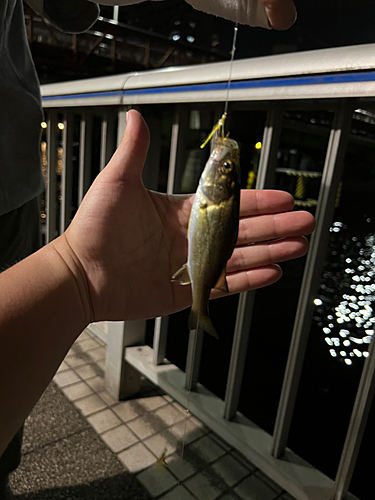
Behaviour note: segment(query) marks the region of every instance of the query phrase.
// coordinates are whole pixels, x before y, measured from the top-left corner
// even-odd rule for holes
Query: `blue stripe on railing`
[[[42,97],[42,101],[48,101],[64,99],[70,99],[85,98],[96,97],[119,96],[123,95],[125,91],[121,90],[117,90],[115,91],[93,92],[74,94],[57,95],[49,96]]]
[[[375,71],[370,72],[356,73],[343,73],[324,75],[263,79],[255,80],[233,81],[230,84],[230,90],[257,88],[269,88],[287,86],[321,85],[343,83],[355,83],[375,81]],[[91,92],[85,93],[54,96],[47,96],[42,98],[43,101],[62,99],[70,99],[113,96],[168,93],[191,92],[221,90],[226,90],[228,86],[228,82],[222,82],[218,83],[199,84],[172,86],[127,90],[99,92]]]

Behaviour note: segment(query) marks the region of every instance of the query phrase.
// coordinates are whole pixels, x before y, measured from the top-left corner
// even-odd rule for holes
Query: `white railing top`
[[[222,62],[182,67],[175,67],[67,82],[43,85],[41,89],[43,101],[46,106],[59,106],[111,104],[133,104],[149,102],[174,102],[214,100],[222,100],[223,89],[215,86],[203,90],[213,91],[207,99],[207,91],[204,97],[196,99],[197,94],[203,89],[197,88],[191,89],[187,86],[226,84],[229,73],[229,62]],[[280,96],[280,90],[275,92],[274,87],[300,87],[316,85],[331,85],[331,90],[315,97],[325,97],[365,95],[375,95],[375,75],[359,75],[356,81],[341,81],[337,74],[370,71],[375,70],[375,44],[362,45],[284,54],[240,60],[234,62],[232,72],[232,81],[234,85],[244,81],[250,81],[248,88],[254,88],[252,81],[274,80],[255,87],[267,87],[267,91],[254,94],[254,99],[295,98],[299,91],[293,91]],[[167,92],[171,95],[171,87],[184,86],[184,89],[178,88],[172,91],[179,94],[179,98],[162,96],[161,88],[168,88]],[[304,78],[304,82],[283,80],[279,85],[276,78],[299,77]],[[309,89],[305,96],[302,88],[301,98],[314,98],[314,90]],[[320,77],[325,74],[333,74],[333,81],[321,81]],[[332,84],[344,84],[348,87],[341,95],[342,86],[337,87],[333,93]],[[182,94],[184,92],[195,92],[195,97],[190,99]],[[155,89],[158,96],[154,99],[144,94],[152,94],[151,89]],[[357,86],[358,82],[366,84],[365,93]],[[237,94],[232,97],[244,100],[244,92]],[[100,98],[100,103],[97,98],[95,103],[90,101],[91,97]],[[69,98],[75,98],[74,102],[68,103]],[[65,105],[59,98],[67,100]],[[84,96],[85,102],[80,101]],[[311,81],[306,79],[310,75]],[[123,98],[127,94],[128,99]]]

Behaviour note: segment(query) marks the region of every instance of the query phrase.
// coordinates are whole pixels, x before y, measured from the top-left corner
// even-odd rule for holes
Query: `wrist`
[[[94,315],[86,274],[78,258],[69,243],[65,235],[63,234],[45,247],[48,251],[49,257],[51,264],[56,271],[60,273],[62,280],[66,282],[67,287],[70,291],[71,297],[75,299],[74,304],[77,309],[75,312],[75,316],[83,325],[82,329],[86,327],[89,323],[94,321]]]

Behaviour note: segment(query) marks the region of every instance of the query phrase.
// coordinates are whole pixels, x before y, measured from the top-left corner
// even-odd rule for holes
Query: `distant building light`
[[[41,121],[41,128],[45,129],[46,127],[47,129],[47,124],[44,120],[42,123]]]
[[[60,123],[62,122],[58,123],[58,127],[60,130],[64,130],[65,126],[64,123]]]
[[[176,34],[172,35],[172,40],[174,41],[178,41],[180,39],[180,35],[179,34]]]
[[[255,144],[255,149],[260,150],[262,146],[262,144],[260,141]]]
[[[189,35],[190,36],[186,36],[188,37],[186,38],[189,43],[193,43],[195,40],[195,38],[193,36]]]
[[[349,359],[347,358],[344,360],[347,365],[352,365],[352,361]]]

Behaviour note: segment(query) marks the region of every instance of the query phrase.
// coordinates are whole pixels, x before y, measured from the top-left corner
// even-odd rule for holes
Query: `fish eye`
[[[233,168],[233,166],[232,161],[228,160],[222,164],[222,165],[221,169],[223,173],[229,173]]]

